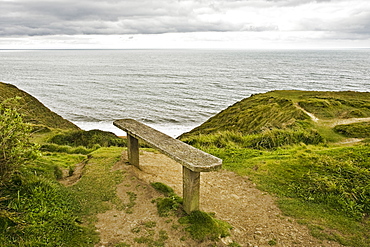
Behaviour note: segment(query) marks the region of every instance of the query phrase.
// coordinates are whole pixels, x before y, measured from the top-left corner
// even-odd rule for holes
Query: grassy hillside
[[[361,118],[366,122],[370,115],[370,93],[350,92],[321,92],[289,90],[282,91],[274,91],[262,94],[257,94],[238,102],[224,110],[193,130],[180,136],[180,139],[193,145],[199,142],[206,142],[221,147],[227,145],[232,142],[245,147],[260,148],[273,148],[279,146],[299,143],[314,144],[338,141],[345,137],[340,134],[344,132],[343,128],[338,127],[333,128],[339,123],[352,118]],[[366,128],[366,124],[356,126],[351,128],[352,124],[356,124],[350,122],[350,126],[345,126],[347,136],[351,136],[350,130],[356,131],[355,137],[360,138],[366,138],[368,135],[367,131],[360,131],[358,126]]]
[[[276,128],[280,129],[305,127],[312,128],[315,126],[311,118],[303,111],[298,106],[315,115],[317,118],[325,120],[353,118],[353,117],[360,118],[370,117],[370,93],[364,92],[326,92],[286,90],[274,91],[262,94],[257,94],[238,102],[219,113],[198,127],[187,133],[182,136],[183,137],[199,134],[213,134],[217,132],[228,130],[245,134],[261,133],[266,130]]]
[[[261,189],[277,196],[279,206],[285,214],[295,217],[302,224],[307,225],[312,235],[320,239],[326,239],[350,246],[370,246],[370,143],[370,93],[350,92],[273,91],[268,93],[254,95],[234,104],[191,131],[182,135],[180,139],[205,151],[223,159],[223,167],[244,176],[248,176]]]
[[[27,122],[38,125],[43,125],[51,128],[70,129],[78,130],[79,128],[75,125],[69,121],[63,118],[46,107],[38,100],[29,94],[19,89],[13,85],[0,82],[0,101],[2,101],[9,98],[20,97],[20,103],[21,107],[19,111],[24,117],[24,121]]]

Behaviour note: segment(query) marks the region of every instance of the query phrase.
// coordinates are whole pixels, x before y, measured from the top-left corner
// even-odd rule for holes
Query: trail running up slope
[[[201,173],[201,211],[216,212],[216,217],[230,223],[233,227],[231,237],[217,241],[216,246],[227,246],[234,241],[242,246],[251,246],[256,247],[269,246],[273,243],[278,246],[342,246],[335,242],[322,241],[312,237],[306,227],[297,223],[294,219],[283,215],[276,205],[274,197],[257,189],[253,183],[245,177],[239,176],[232,172],[222,170],[217,172]],[[101,236],[101,242],[96,246],[113,246],[118,243],[125,243],[131,246],[150,246],[144,243],[140,245],[137,241],[141,237],[150,236],[154,239],[160,239],[160,231],[165,232],[168,236],[164,246],[215,246],[210,242],[197,243],[189,237],[184,238],[185,232],[180,228],[176,217],[163,218],[158,216],[155,205],[150,201],[161,196],[150,186],[150,182],[161,182],[173,188],[178,195],[182,196],[182,166],[164,155],[150,152],[141,152],[140,159],[142,171],[124,162],[118,163],[114,169],[122,169],[126,177],[125,181],[118,186],[117,194],[126,204],[128,200],[128,192],[137,193],[136,204],[132,209],[132,213],[128,213],[114,209],[98,215],[96,226]],[[147,222],[155,222],[155,227],[149,229]],[[124,152],[122,160],[126,160]]]

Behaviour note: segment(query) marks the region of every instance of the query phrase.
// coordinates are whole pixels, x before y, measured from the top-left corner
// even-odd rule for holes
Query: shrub
[[[0,186],[7,182],[15,171],[17,171],[21,166],[30,161],[35,159],[38,155],[38,146],[30,141],[30,127],[24,123],[21,114],[17,110],[19,98],[13,98],[3,101],[0,105],[0,112],[1,116],[0,123]]]
[[[76,147],[83,146],[91,149],[94,145],[98,144],[103,147],[115,146],[119,146],[121,147],[126,145],[126,140],[118,137],[114,134],[110,132],[107,132],[99,130],[95,130],[85,131],[80,130],[78,131],[74,131],[56,135],[51,138],[48,142],[54,143],[60,145],[68,145]]]

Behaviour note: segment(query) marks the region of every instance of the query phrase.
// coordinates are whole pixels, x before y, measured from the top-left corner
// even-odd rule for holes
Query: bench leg
[[[127,140],[128,160],[130,164],[136,166],[137,168],[141,168],[139,166],[139,146],[138,139],[128,134],[127,135]]]
[[[184,166],[183,167],[183,199],[184,209],[186,213],[190,214],[192,211],[199,210],[200,187],[200,172],[194,172]]]

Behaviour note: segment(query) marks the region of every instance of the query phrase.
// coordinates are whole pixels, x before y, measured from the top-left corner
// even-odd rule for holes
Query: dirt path
[[[297,223],[294,219],[284,216],[275,204],[275,198],[255,188],[254,184],[245,177],[240,176],[228,171],[223,170],[218,172],[201,173],[201,210],[208,212],[215,212],[217,218],[227,221],[233,226],[232,236],[217,242],[216,246],[226,246],[234,241],[242,246],[251,246],[255,247],[270,246],[342,246],[335,242],[321,241],[312,237],[306,227]],[[187,237],[183,239],[185,234],[177,222],[176,218],[159,218],[155,206],[151,200],[161,196],[148,184],[152,182],[162,182],[172,187],[178,195],[182,196],[182,166],[163,155],[149,152],[142,152],[140,156],[142,171],[123,162],[116,165],[115,169],[121,169],[125,172],[126,180],[118,186],[117,193],[123,202],[128,203],[129,194],[136,193],[136,204],[132,209],[132,213],[127,213],[123,210],[114,209],[98,215],[98,221],[96,225],[101,236],[101,242],[96,246],[113,246],[118,243],[125,243],[131,246],[151,246],[147,243],[139,244],[137,239],[151,238],[159,241],[165,232],[169,238],[164,241],[166,246],[215,246],[208,242],[198,243]]]

